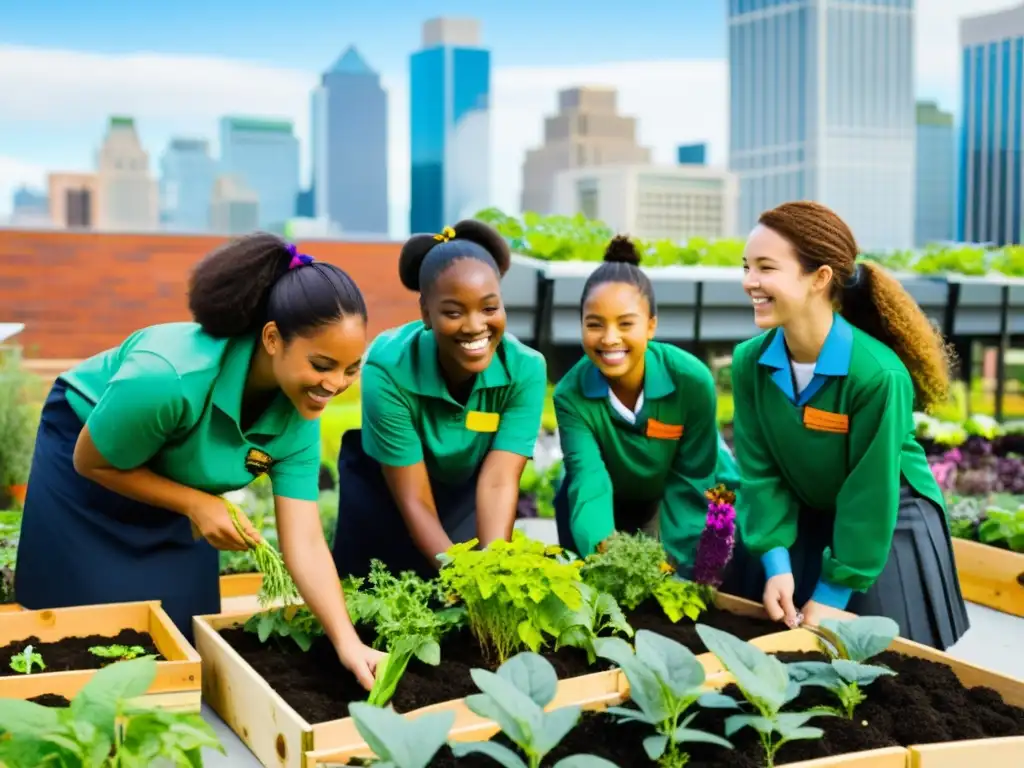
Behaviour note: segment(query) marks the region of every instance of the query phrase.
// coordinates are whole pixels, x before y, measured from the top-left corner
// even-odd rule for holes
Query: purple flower
[[[705,494],[709,500],[705,527],[701,535],[696,554],[694,570],[694,582],[718,588],[722,582],[722,571],[731,559],[735,540],[735,494],[720,485]]]

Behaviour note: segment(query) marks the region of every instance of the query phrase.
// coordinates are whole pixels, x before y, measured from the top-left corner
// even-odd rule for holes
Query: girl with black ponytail
[[[363,644],[353,629],[319,520],[320,415],[331,398],[347,389],[359,374],[367,339],[365,302],[355,282],[338,267],[314,260],[271,234],[256,234],[233,241],[205,257],[192,271],[188,302],[195,321],[157,325],[137,330],[118,347],[93,356],[58,377],[46,401],[38,433],[26,499],[16,568],[15,599],[32,609],[158,599],[185,637],[192,636],[191,617],[220,612],[218,550],[246,550],[220,494],[244,487],[263,474],[270,475],[283,557],[305,602],[319,618],[343,662],[369,690],[379,654]],[[242,527],[253,541],[261,537],[242,515]]]

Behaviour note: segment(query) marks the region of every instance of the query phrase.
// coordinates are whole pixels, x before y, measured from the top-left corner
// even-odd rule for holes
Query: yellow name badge
[[[492,433],[497,431],[500,423],[500,415],[497,413],[491,413],[475,411],[468,411],[466,418],[466,428],[471,431],[486,433]]]

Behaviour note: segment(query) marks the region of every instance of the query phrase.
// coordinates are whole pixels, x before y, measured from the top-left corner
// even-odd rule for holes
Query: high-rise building
[[[388,182],[388,101],[378,73],[371,69],[354,46],[350,46],[322,76],[320,85],[313,93],[313,178],[316,185],[315,216],[340,227],[341,231],[369,233],[387,236],[389,229]]]
[[[25,186],[21,186],[12,194],[12,212],[9,223],[13,226],[36,227],[48,227],[52,225],[49,202],[46,194],[31,189]]]
[[[932,242],[951,241],[955,236],[956,183],[955,176],[956,148],[953,115],[940,109],[935,102],[922,101],[917,104],[915,244],[921,246]]]
[[[602,165],[572,168],[559,172],[555,177],[552,213],[571,216],[581,213],[590,219],[603,221],[616,232],[625,233],[638,238],[682,242],[694,237],[718,239],[734,236],[736,223],[737,187],[735,176],[728,170],[695,165]]]
[[[685,165],[706,165],[707,147],[706,143],[697,143],[693,144],[681,145],[677,147],[677,163]]]
[[[229,175],[220,175],[215,179],[210,200],[209,219],[211,231],[219,234],[234,235],[248,234],[259,229],[260,213],[260,200],[256,193],[245,185],[244,181],[238,177]]]
[[[98,183],[96,174],[76,173],[50,173],[48,177],[48,195],[51,220],[56,227],[71,229],[90,229],[96,227],[99,216],[100,199],[97,191]]]
[[[299,188],[299,144],[290,121],[228,116],[222,118],[220,128],[221,174],[235,177],[248,189],[257,195],[259,202],[259,217],[258,228],[279,232],[286,222],[294,216]]]
[[[729,0],[730,145],[729,166],[740,177],[740,232],[749,230],[763,211],[788,200],[807,199],[827,204],[848,221],[863,249],[912,248],[914,237],[915,98],[914,93],[914,1],[910,0]]]
[[[208,230],[211,198],[216,171],[216,161],[210,156],[209,145],[206,140],[188,138],[173,138],[161,158],[160,199],[160,220],[164,228],[174,231],[187,232],[202,232]]]
[[[553,202],[555,178],[561,170],[610,164],[645,164],[650,162],[650,149],[637,144],[635,118],[617,114],[617,90],[609,87],[576,87],[558,92],[559,113],[545,118],[544,143],[541,147],[528,150],[523,165],[522,210],[545,214],[554,213]]]
[[[136,231],[149,231],[157,229],[159,222],[159,199],[157,182],[150,173],[149,156],[142,146],[133,119],[129,117],[115,116],[109,119],[107,134],[97,154],[96,186],[102,215],[97,218],[99,228],[109,230]]]
[[[1001,11],[962,19],[960,25],[960,39],[963,101],[961,112],[957,206],[957,240],[973,242],[990,242],[1000,245],[1022,242],[1022,207],[1024,203],[1021,180],[1022,125],[1024,66],[1024,4]]]
[[[470,19],[437,18],[425,22],[422,31],[422,47],[410,56],[410,202],[409,223],[411,232],[436,232],[462,218],[470,217],[490,204],[490,100],[491,80],[490,51],[480,46],[480,22]]]

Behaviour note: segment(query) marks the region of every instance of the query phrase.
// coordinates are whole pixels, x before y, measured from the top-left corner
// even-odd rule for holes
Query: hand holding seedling
[[[800,618],[793,602],[795,587],[794,576],[790,573],[781,573],[767,580],[763,594],[763,605],[769,617],[774,621],[783,621],[788,627],[794,628],[800,624]]]
[[[260,543],[262,538],[242,511],[236,510],[240,526],[236,526],[232,516],[231,508],[226,500],[218,496],[202,494],[187,513],[193,524],[193,528],[214,547],[219,550],[234,551],[244,551]]]

